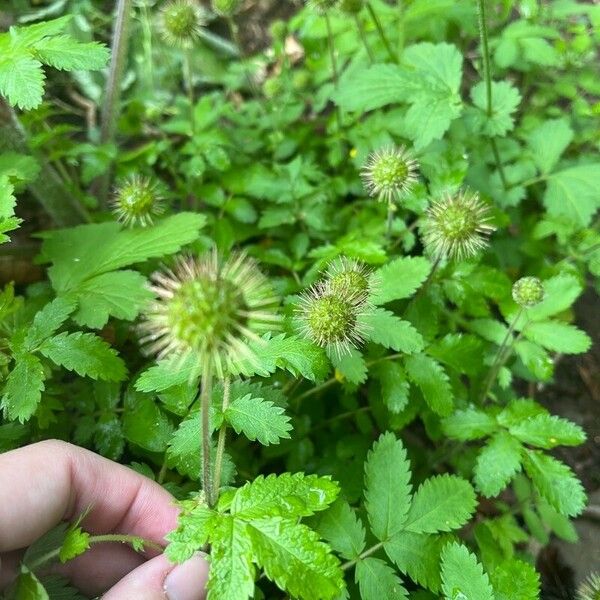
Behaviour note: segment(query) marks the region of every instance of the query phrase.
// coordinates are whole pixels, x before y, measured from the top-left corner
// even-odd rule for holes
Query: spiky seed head
[[[187,48],[191,47],[197,40],[205,22],[200,6],[193,0],[171,0],[162,9],[161,22],[162,36],[169,45]]]
[[[405,147],[388,147],[371,153],[361,171],[364,185],[370,196],[375,197],[379,200],[390,203],[409,193],[417,181],[417,162]]]
[[[365,0],[340,0],[339,6],[342,11],[348,14],[355,15],[361,11],[365,4]]]
[[[130,177],[120,184],[115,191],[111,206],[118,221],[127,226],[140,225],[144,227],[152,224],[155,217],[161,215],[164,211],[164,205],[163,198],[159,191],[157,183],[146,177],[135,175]]]
[[[274,295],[268,280],[261,272],[254,260],[241,253],[232,255],[227,261],[221,260],[215,251],[203,257],[179,257],[173,270],[163,270],[152,274],[152,291],[156,294],[156,298],[145,311],[140,329],[147,352],[162,358],[172,354],[185,358],[192,354],[196,357],[198,365],[204,367],[208,365],[216,375],[222,378],[228,368],[242,360],[252,360],[256,359],[249,345],[249,341],[257,341],[261,334],[279,329],[280,319],[277,313],[279,301]]]
[[[600,600],[600,576],[596,573],[592,573],[581,585],[577,591],[577,600]]]
[[[226,17],[231,17],[238,11],[242,4],[242,0],[212,0],[211,3],[213,11],[219,15]]]
[[[360,320],[366,305],[358,299],[334,292],[325,282],[320,282],[302,295],[296,311],[296,315],[299,322],[301,331],[305,338],[326,349],[334,352],[340,357],[350,352],[351,348],[359,346],[365,339],[365,329]]]
[[[529,308],[538,304],[543,300],[545,293],[544,287],[542,281],[536,277],[523,277],[514,283],[512,290],[512,297],[517,304],[524,308]]]
[[[306,0],[307,6],[319,14],[324,14],[331,9],[335,7],[337,0]]]
[[[423,228],[423,241],[429,252],[438,258],[447,258],[455,260],[461,260],[474,256],[487,246],[489,237],[496,228],[490,224],[491,218],[489,206],[480,199],[478,194],[464,189],[455,194],[447,194],[440,200],[434,201],[427,210],[425,222]]]
[[[361,262],[344,257],[339,257],[329,264],[325,273],[326,283],[329,288],[333,293],[345,296],[362,302],[366,302],[369,296],[373,293],[375,280],[374,275],[370,269]]]

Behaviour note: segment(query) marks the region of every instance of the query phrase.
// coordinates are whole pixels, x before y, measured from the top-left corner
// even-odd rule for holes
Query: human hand
[[[0,455],[0,590],[7,586],[14,577],[24,549],[60,522],[73,520],[91,506],[91,510],[82,523],[85,530],[93,534],[119,533],[134,535],[164,546],[164,536],[175,527],[178,512],[171,496],[159,485],[128,468],[112,462],[84,449],[59,441],[45,441]],[[202,600],[209,567],[203,558],[196,557],[179,566],[172,565],[163,554],[148,551],[146,559],[122,544],[99,544],[81,556],[65,564],[60,570],[77,587],[90,596],[105,593],[102,600],[126,600],[133,598],[148,600]]]

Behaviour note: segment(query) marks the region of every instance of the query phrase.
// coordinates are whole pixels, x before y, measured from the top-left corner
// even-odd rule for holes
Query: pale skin
[[[139,536],[161,546],[165,545],[164,536],[176,527],[178,510],[171,495],[159,485],[128,468],[112,462],[84,449],[59,441],[45,441],[0,455],[0,592],[13,580],[24,549],[60,522],[73,520],[91,507],[83,523],[84,529],[94,535],[115,533]],[[142,557],[123,544],[98,544],[86,553],[58,569],[88,596],[101,596],[103,600],[125,600],[129,598],[143,598],[147,600],[204,600],[208,566],[204,559],[198,556],[179,566],[172,565],[163,554],[152,550]]]

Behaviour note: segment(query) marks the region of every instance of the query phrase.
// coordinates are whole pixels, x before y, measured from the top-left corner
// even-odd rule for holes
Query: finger
[[[197,556],[181,565],[175,566],[170,563],[163,554],[148,561],[130,573],[103,596],[101,600],[122,600],[126,598],[142,598],[146,600],[175,600],[205,600],[205,589],[208,573],[208,564],[201,556]]]
[[[26,547],[62,520],[71,520],[91,506],[91,510],[84,522],[85,529],[91,533],[120,532],[139,536],[163,544],[165,534],[175,528],[178,510],[173,503],[173,498],[159,485],[128,468],[112,462],[84,449],[63,442],[46,441],[0,455],[0,552]]]

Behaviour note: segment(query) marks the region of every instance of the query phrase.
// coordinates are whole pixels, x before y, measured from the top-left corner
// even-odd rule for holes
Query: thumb
[[[122,600],[126,598],[142,598],[146,600],[197,600],[205,600],[205,587],[208,575],[208,564],[202,556],[198,555],[180,565],[172,565],[164,555],[160,555],[146,562],[131,572],[122,579],[103,596],[101,600]]]

